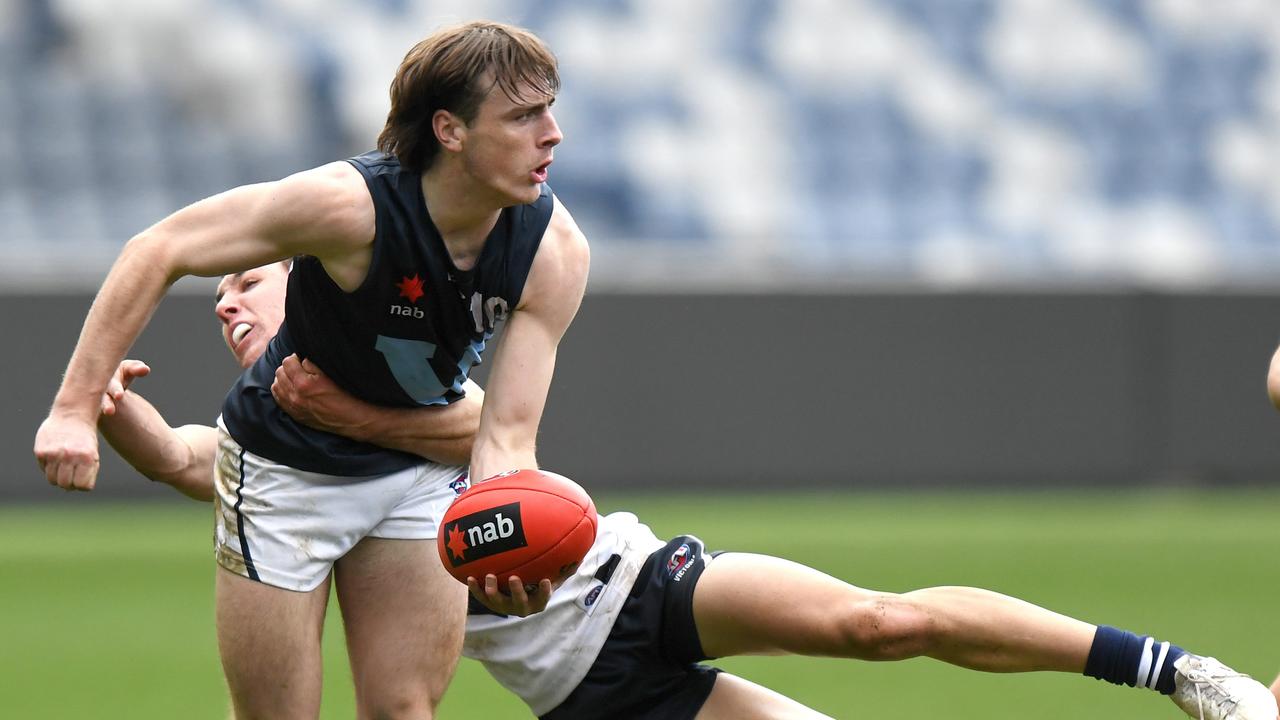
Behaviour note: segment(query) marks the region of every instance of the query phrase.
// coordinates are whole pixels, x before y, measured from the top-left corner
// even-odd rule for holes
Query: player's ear
[[[466,131],[466,125],[461,118],[446,110],[441,109],[436,111],[432,117],[432,128],[437,140],[443,148],[448,151],[457,152],[461,150]]]

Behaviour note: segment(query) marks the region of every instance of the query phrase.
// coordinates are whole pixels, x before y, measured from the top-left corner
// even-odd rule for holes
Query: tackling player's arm
[[[174,428],[169,426],[155,408],[141,396],[130,390],[118,405],[115,416],[101,416],[98,426],[104,437],[120,456],[140,473],[152,480],[165,483],[192,499],[210,502],[213,498],[213,465],[217,442],[217,431],[214,427],[193,424]]]
[[[446,465],[465,465],[469,461],[482,409],[484,393],[478,385],[468,380],[465,397],[446,407],[390,408],[367,403],[344,391],[315,365],[291,355],[277,369],[271,391],[280,407],[296,420],[313,428],[417,455]]]
[[[536,435],[552,378],[558,344],[579,308],[585,289],[589,267],[589,251],[586,240],[557,198],[550,222],[533,263],[519,304],[511,315],[497,350],[471,461],[471,476],[476,482],[507,470],[537,467],[535,453]]]
[[[238,271],[299,254],[317,255],[339,286],[354,287],[367,269],[374,230],[374,208],[361,175],[348,163],[334,163],[277,181],[240,187],[187,206],[131,239],[118,257],[93,303],[49,414],[36,434],[34,453],[49,482],[65,489],[90,490],[95,484],[98,462],[96,422],[110,377],[151,316],[170,284],[187,275],[211,276]]]
[[[98,428],[111,446],[136,470],[152,480],[168,484],[192,499],[211,501],[213,497],[212,481],[217,432],[212,426],[189,425],[176,428],[170,427],[158,411],[147,400],[127,388],[133,380],[150,372],[146,365],[136,360],[124,360],[109,385],[104,402],[105,409],[98,421]]]

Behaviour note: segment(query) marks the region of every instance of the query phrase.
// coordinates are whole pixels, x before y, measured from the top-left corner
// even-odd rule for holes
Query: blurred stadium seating
[[[389,79],[407,47],[446,22],[485,16],[532,27],[549,41],[561,59],[565,88],[556,109],[566,136],[551,181],[594,243],[596,285],[689,281],[753,285],[879,280],[952,284],[1111,283],[1183,287],[1266,282],[1280,267],[1280,3],[1270,0],[683,0],[416,2],[411,0],[0,0],[0,240],[4,245],[0,285],[97,281],[125,238],[183,204],[240,183],[269,179],[369,148],[382,123]]]

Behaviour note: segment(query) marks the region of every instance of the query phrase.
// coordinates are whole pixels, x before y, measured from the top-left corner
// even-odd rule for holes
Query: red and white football
[[[502,589],[508,576],[516,575],[528,586],[547,578],[555,582],[568,576],[575,570],[595,540],[598,519],[594,503],[582,487],[567,478],[547,471],[526,469],[503,474],[477,484],[458,496],[446,512],[438,538],[438,551],[445,568],[462,583],[471,575],[482,583],[486,574],[495,574]]]

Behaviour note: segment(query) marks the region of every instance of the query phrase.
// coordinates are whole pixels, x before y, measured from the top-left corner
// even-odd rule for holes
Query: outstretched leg
[[[1268,688],[1210,658],[1192,655],[1175,646],[1106,626],[1098,627],[995,592],[965,587],[935,587],[897,595],[861,589],[799,564],[767,556],[734,553],[722,555],[710,562],[698,581],[693,598],[694,617],[703,651],[710,656],[781,653],[894,661],[923,655],[967,668],[992,672],[1055,671],[1081,673],[1117,684],[1147,687],[1167,695],[1190,716],[1213,720],[1277,720],[1276,702]]]
[[[783,653],[877,660],[899,660],[923,655],[971,669],[999,672],[1046,670],[1083,672],[1096,627],[1005,595],[973,588],[940,587],[899,594],[877,592],[858,588],[800,564],[773,557],[742,553],[727,553],[712,561],[700,578],[694,596],[694,615],[703,649],[710,656]]]

